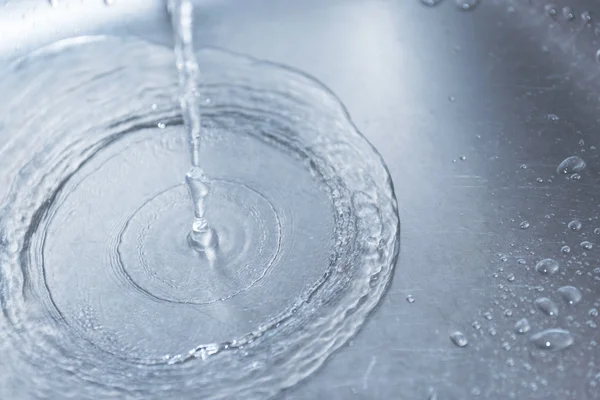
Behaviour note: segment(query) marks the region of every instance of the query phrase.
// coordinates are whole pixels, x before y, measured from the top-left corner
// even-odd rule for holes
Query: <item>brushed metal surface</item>
[[[600,348],[592,344],[600,338],[599,329],[588,326],[588,311],[600,298],[600,281],[593,269],[598,266],[600,243],[585,255],[578,242],[600,238],[592,233],[600,224],[600,148],[600,104],[597,21],[586,22],[580,15],[584,11],[600,12],[600,4],[592,1],[565,1],[556,4],[559,14],[552,19],[544,2],[485,0],[472,12],[459,11],[452,0],[430,9],[416,0],[310,0],[302,1],[250,0],[242,1],[197,1],[197,41],[297,67],[320,79],[342,99],[360,130],[382,154],[394,180],[402,224],[400,257],[393,283],[382,303],[353,342],[335,354],[315,375],[281,395],[282,399],[463,399],[467,398],[600,399],[600,377],[595,387],[594,376],[600,372]],[[62,1],[54,9],[44,0],[10,2],[0,10],[0,50],[6,59],[62,37],[97,33],[137,35],[168,46],[172,41],[162,1],[117,0],[108,8],[102,0]],[[572,329],[575,345],[547,359],[538,360],[526,335],[513,335],[515,322],[522,317],[530,318],[533,333],[549,327]],[[573,308],[561,304],[560,316],[554,319],[542,318],[532,302],[542,294],[561,302],[555,290],[564,283],[580,287],[584,300]],[[556,175],[557,164],[570,155],[579,155],[588,163],[579,181]],[[564,275],[546,279],[535,272],[534,263],[549,256],[560,261]],[[452,344],[448,335],[457,329],[465,333],[470,343],[462,349]],[[584,225],[580,232],[569,231],[566,224],[577,217]],[[567,21],[562,15],[562,6],[572,6],[574,21]],[[566,243],[573,249],[568,256],[559,251]],[[526,230],[519,227],[523,221],[530,223]],[[415,298],[414,304],[406,301],[408,294]]]

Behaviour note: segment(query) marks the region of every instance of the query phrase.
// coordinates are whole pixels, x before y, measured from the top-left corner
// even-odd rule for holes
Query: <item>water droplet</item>
[[[570,176],[570,179],[575,180],[579,180],[581,179],[581,175],[577,173],[575,173]]]
[[[559,265],[557,261],[553,259],[547,258],[549,259],[544,259],[537,263],[535,267],[536,271],[541,274],[544,275],[554,275],[559,269]]]
[[[584,11],[583,13],[582,11],[581,18],[583,22],[584,20],[584,23],[589,24],[591,23],[593,19],[590,11]]]
[[[468,158],[467,157],[463,155],[458,158],[462,161],[464,161]]]
[[[427,5],[425,6],[433,7],[440,4],[443,0],[420,0],[422,4]]]
[[[161,122],[157,124],[157,127],[160,129],[164,129],[166,128],[166,124],[162,122]]]
[[[593,243],[592,243],[588,241],[584,241],[580,243],[580,245],[583,249],[588,250],[592,250],[593,248]]]
[[[588,315],[592,317],[597,317],[599,314],[598,310],[596,308],[592,308],[588,311]]]
[[[547,115],[547,117],[550,121],[554,121],[554,122],[559,120],[560,119],[558,115],[551,113]]]
[[[525,221],[521,222],[519,226],[521,229],[525,229],[529,228],[530,225],[528,221]]]
[[[579,231],[582,227],[582,223],[578,220],[574,220],[570,222],[569,221],[568,228],[574,231]]]
[[[600,235],[600,228],[595,228],[593,232],[594,234],[599,235]]]
[[[509,317],[510,317],[514,314],[513,313],[511,309],[508,309],[504,311],[504,316]]]
[[[456,100],[457,99],[453,96],[449,96],[448,99],[450,102],[455,102]]]
[[[563,6],[562,13],[563,17],[567,20],[572,20],[576,17],[575,16],[571,8],[572,7],[565,6],[564,8]]]
[[[413,303],[415,302],[415,298],[411,295],[410,294],[406,297],[406,301],[409,303]]]
[[[520,334],[524,334],[530,331],[531,327],[529,322],[526,318],[522,318],[515,323],[515,329],[516,333]]]
[[[490,327],[488,331],[488,332],[491,336],[495,336],[497,333],[496,329],[494,327]]]
[[[526,260],[522,259],[519,259],[517,262],[519,263],[517,264],[524,265],[526,264]]]
[[[566,330],[553,328],[545,330],[531,336],[531,341],[538,349],[550,351],[558,351],[566,348],[570,346],[575,342],[570,332]]]
[[[554,302],[548,298],[547,297],[543,297],[535,300],[535,304],[538,308],[539,309],[547,315],[550,316],[557,316],[558,314],[558,308]]]
[[[480,2],[480,0],[455,0],[455,3],[458,8],[465,11],[470,11],[474,9]]]
[[[459,331],[454,331],[456,332],[451,333],[450,338],[453,343],[458,347],[463,347],[467,346],[468,342],[467,338],[466,337],[463,333]]]
[[[507,342],[503,342],[502,344],[502,348],[507,351],[509,351],[511,348],[510,344]]]
[[[573,286],[563,286],[557,290],[560,294],[565,302],[570,305],[576,304],[580,302],[582,298],[582,294],[579,289]]]
[[[579,173],[585,169],[586,165],[585,161],[581,158],[577,156],[570,156],[562,161],[557,168],[557,172],[560,174],[568,174]]]
[[[540,177],[539,177],[535,180],[539,183],[543,183],[543,179]]]
[[[527,165],[525,164],[521,164],[520,167],[520,169],[527,169]]]
[[[482,314],[487,320],[492,320],[492,314],[488,311],[487,311]]]
[[[481,328],[481,326],[479,322],[478,321],[474,321],[472,325],[473,328],[477,330],[480,330]]]
[[[557,16],[558,12],[557,6],[553,4],[549,4],[545,5],[544,9],[547,15],[554,18],[555,17]]]
[[[571,248],[567,245],[565,245],[561,247],[561,252],[565,254],[569,254],[571,252]]]
[[[507,277],[507,281],[512,282],[515,280],[515,275],[511,273],[511,275],[510,273]]]

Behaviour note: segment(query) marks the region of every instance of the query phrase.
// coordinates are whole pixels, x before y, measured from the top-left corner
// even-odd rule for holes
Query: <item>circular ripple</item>
[[[177,102],[177,81],[172,50],[131,39],[92,37],[64,41],[42,49],[12,65],[4,74],[0,89],[4,143],[0,153],[2,213],[0,227],[0,297],[4,317],[0,323],[0,398],[147,398],[266,398],[299,381],[319,367],[329,355],[355,334],[382,296],[390,280],[398,250],[399,222],[390,177],[379,155],[356,130],[339,100],[324,86],[299,71],[214,49],[198,49],[204,135],[200,157],[206,174],[213,179],[206,212],[220,237],[216,253],[198,254],[185,243],[193,211],[182,179],[189,168],[188,148]]]
[[[177,303],[205,304],[226,300],[251,287],[264,277],[272,266],[280,248],[281,227],[275,208],[264,195],[245,184],[214,179],[211,183],[211,196],[207,199],[206,216],[213,222],[213,227],[219,234],[219,245],[213,254],[198,254],[188,243],[190,224],[190,198],[185,184],[172,187],[153,196],[146,202],[128,219],[119,233],[113,265],[118,274],[122,274],[136,290],[157,299]]]

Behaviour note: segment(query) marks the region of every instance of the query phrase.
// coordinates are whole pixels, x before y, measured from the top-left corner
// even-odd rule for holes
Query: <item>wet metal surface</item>
[[[198,41],[300,68],[321,80],[343,100],[357,126],[386,159],[396,190],[402,226],[400,258],[393,282],[382,303],[355,339],[335,354],[315,375],[280,396],[285,399],[410,399],[519,398],[598,398],[593,376],[600,372],[600,349],[591,343],[599,337],[597,328],[586,327],[589,311],[600,298],[600,282],[594,278],[600,246],[584,252],[579,242],[600,238],[592,233],[599,226],[600,172],[599,101],[596,20],[588,25],[580,13],[590,10],[600,16],[600,6],[590,1],[564,2],[573,9],[574,21],[547,15],[546,3],[522,1],[485,1],[472,12],[459,11],[451,0],[429,9],[416,0],[387,1],[247,1],[199,1]],[[100,1],[64,2],[52,9],[45,1],[17,1],[0,10],[0,34],[4,54],[12,55],[68,35],[95,33],[133,34],[166,44],[171,44],[166,15],[159,1],[116,1],[109,8]],[[513,336],[515,322],[526,316],[532,320],[532,334],[548,328],[572,329],[574,344],[550,360],[535,358],[527,335]],[[568,309],[561,303],[560,316],[551,320],[530,312],[537,297],[548,296],[560,304],[556,289],[568,283],[582,290],[582,302]],[[559,162],[576,154],[588,163],[579,180],[557,175]],[[559,259],[563,274],[556,279],[540,276],[533,268],[540,258]],[[457,329],[465,333],[470,343],[461,348],[453,344],[449,335]],[[583,222],[581,231],[571,232],[566,225],[575,218]],[[573,250],[568,256],[560,251],[565,244]]]

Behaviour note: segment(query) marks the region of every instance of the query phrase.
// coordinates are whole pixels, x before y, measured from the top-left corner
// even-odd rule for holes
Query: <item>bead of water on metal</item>
[[[443,0],[420,0],[421,3],[427,6],[432,7],[433,7],[440,4]]]
[[[492,314],[488,311],[487,311],[482,314],[487,320],[491,320],[493,319]]]
[[[551,121],[555,121],[553,122],[560,120],[560,117],[558,115],[551,113],[547,115],[547,118]]]
[[[600,235],[600,228],[595,228],[593,232],[594,234],[599,235]]]
[[[521,164],[520,167],[520,169],[527,169],[527,165],[525,164]]]
[[[592,250],[593,248],[593,243],[592,243],[588,241],[584,241],[580,243],[580,246],[585,250]]]
[[[557,351],[565,349],[571,346],[575,342],[570,332],[564,329],[552,328],[540,332],[531,336],[531,342],[539,349],[549,351]]]
[[[536,264],[535,268],[538,273],[549,276],[554,275],[559,269],[559,264],[556,260],[549,258],[540,261]]]
[[[556,171],[560,174],[566,174],[570,175],[574,173],[579,173],[585,169],[587,163],[583,159],[578,156],[572,156],[565,158],[558,166]]]
[[[449,96],[448,99],[450,102],[455,102],[456,100],[457,99],[453,96]]]
[[[511,348],[510,344],[507,342],[503,342],[502,344],[502,348],[507,351],[509,351]]]
[[[576,304],[580,302],[582,298],[582,294],[580,290],[573,286],[568,285],[566,286],[562,286],[556,291],[561,295],[563,299],[567,304],[572,305]]]
[[[528,221],[524,221],[520,223],[519,227],[522,229],[526,229],[530,227],[530,223]]]
[[[581,13],[581,18],[584,23],[589,24],[591,23],[593,19],[590,11],[585,11]]]
[[[504,316],[509,317],[510,317],[514,314],[513,313],[511,309],[508,309],[504,311]]]
[[[488,331],[488,332],[491,336],[495,336],[497,333],[496,329],[494,328],[496,327],[490,327]]]
[[[565,245],[561,247],[561,252],[564,254],[569,254],[571,252],[571,248],[567,245]]]
[[[582,223],[578,220],[572,220],[572,221],[568,223],[568,228],[574,231],[579,231],[582,227]]]
[[[470,11],[474,9],[480,2],[480,0],[455,0],[455,3],[458,8],[464,11]]]
[[[517,264],[524,265],[526,264],[526,260],[524,259],[519,259],[517,262],[519,263]]]
[[[557,305],[550,299],[546,297],[542,297],[537,299],[534,302],[537,307],[537,308],[547,315],[553,317],[557,316],[559,312]]]
[[[531,327],[529,322],[526,318],[522,318],[515,323],[515,332],[519,334],[524,334],[530,331]]]
[[[570,176],[570,179],[575,180],[579,180],[581,179],[581,175],[577,173],[575,173]]]
[[[567,20],[572,20],[576,17],[575,16],[571,8],[572,7],[566,6],[564,8],[563,6],[562,13],[563,17]]]
[[[545,11],[548,16],[553,17],[553,18],[557,16],[558,13],[558,9],[556,5],[552,4],[547,4],[544,8]]]
[[[511,282],[515,281],[515,275],[511,273],[511,275],[510,273],[507,277],[507,281]]]
[[[166,128],[166,124],[162,122],[161,122],[157,124],[157,127],[160,129],[164,129]]]
[[[406,300],[408,303],[413,303],[415,302],[415,298],[411,295],[409,295],[411,294],[407,295]]]
[[[594,308],[592,308],[588,311],[588,315],[592,317],[596,317],[600,314],[599,313],[598,309]]]
[[[451,341],[458,347],[463,347],[467,346],[468,342],[467,338],[466,337],[463,333],[459,331],[456,331],[452,333],[451,332],[450,337]]]
[[[462,161],[464,161],[468,158],[467,157],[463,155],[458,158]]]

